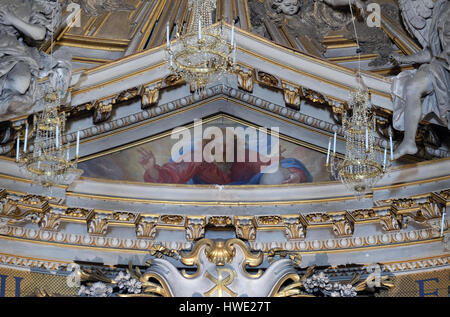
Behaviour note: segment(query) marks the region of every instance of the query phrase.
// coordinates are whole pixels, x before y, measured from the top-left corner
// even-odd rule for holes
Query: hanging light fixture
[[[192,88],[197,92],[203,89],[209,84],[219,80],[224,74],[235,71],[236,61],[236,42],[234,38],[234,24],[233,22],[231,33],[231,41],[229,42],[224,39],[223,28],[222,22],[213,25],[212,20],[212,15],[213,11],[216,7],[216,0],[189,0],[189,8],[191,12],[191,17],[184,30],[179,30],[178,25],[176,28],[176,37],[177,41],[172,45],[170,38],[170,25],[167,23],[167,61],[171,71],[191,84]]]
[[[77,169],[77,165],[79,157],[79,151],[80,131],[77,132],[75,160],[70,160],[70,143],[63,145],[63,139],[65,128],[66,118],[65,113],[59,113],[58,108],[60,104],[59,94],[52,88],[47,85],[43,85],[40,91],[42,98],[38,99],[44,109],[39,115],[34,115],[33,126],[31,131],[29,131],[28,121],[26,120],[24,138],[23,151],[21,154],[20,131],[17,135],[16,152],[16,162],[23,168],[25,176],[32,178],[34,182],[44,187],[50,187],[60,184],[69,184],[81,175],[82,171]],[[28,140],[29,136],[34,134],[34,138],[31,152],[29,152]],[[53,52],[52,50],[50,56],[51,60],[50,65],[53,65]],[[54,14],[52,14],[52,32],[54,30],[53,21]],[[53,33],[52,33],[51,44],[51,48],[53,48]]]
[[[44,187],[49,187],[60,184],[70,184],[74,180],[81,175],[82,171],[78,170],[77,166],[79,155],[79,141],[80,135],[78,131],[77,135],[75,160],[70,160],[70,144],[63,145],[63,138],[66,120],[65,113],[59,113],[57,109],[58,100],[57,93],[51,90],[44,93],[45,109],[38,115],[34,115],[33,130],[34,136],[32,151],[28,153],[28,124],[26,124],[25,130],[23,151],[20,155],[20,138],[18,133],[17,139],[16,160],[20,166],[24,168],[25,174],[32,179],[36,183]]]
[[[345,158],[339,162],[336,156],[336,141],[337,133],[335,133],[334,138],[333,152],[331,152],[331,137],[329,142],[327,160],[327,165],[332,175],[337,178],[351,191],[360,196],[370,191],[379,179],[381,179],[391,166],[392,159],[392,142],[390,142],[390,161],[387,157],[387,148],[382,149],[375,144],[376,116],[371,110],[369,90],[365,87],[359,74],[358,75],[358,83],[359,87],[351,92],[349,100],[350,112],[349,116],[345,110],[342,118],[344,135],[346,144]]]

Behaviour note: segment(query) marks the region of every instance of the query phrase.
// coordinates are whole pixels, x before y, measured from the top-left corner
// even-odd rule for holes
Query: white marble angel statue
[[[417,39],[423,48],[423,50],[415,54],[407,56],[401,56],[397,54],[391,56],[400,63],[408,63],[421,64],[417,70],[402,71],[393,81],[392,90],[394,108],[393,119],[393,125],[395,129],[405,132],[403,141],[394,153],[394,160],[408,154],[414,154],[418,151],[415,140],[418,125],[421,120],[435,121],[450,128],[450,40],[450,0],[399,0],[399,5],[404,23],[409,32]]]
[[[70,63],[61,58],[52,58],[43,52],[39,52],[37,47],[42,43],[50,39],[51,35],[60,23],[62,7],[60,0],[23,0],[19,1],[11,0],[0,0],[0,119],[5,120],[17,115],[23,114],[32,109],[37,97],[37,80],[48,75],[51,83],[62,95],[66,92],[71,73]]]

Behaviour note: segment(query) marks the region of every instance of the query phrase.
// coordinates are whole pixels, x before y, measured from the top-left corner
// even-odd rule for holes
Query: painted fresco
[[[78,167],[84,170],[83,177],[139,182],[175,184],[204,184],[227,185],[267,185],[329,181],[330,177],[325,167],[326,155],[308,148],[286,140],[281,136],[279,140],[279,162],[269,162],[262,160],[264,154],[258,149],[259,143],[256,147],[248,139],[244,140],[246,160],[243,162],[238,160],[234,152],[234,163],[226,159],[226,146],[224,146],[223,161],[218,160],[212,161],[204,158],[200,161],[195,161],[193,153],[183,153],[185,148],[179,151],[180,156],[173,158],[173,148],[180,139],[173,139],[169,136],[157,137],[147,143],[102,156],[80,163]],[[247,127],[228,119],[221,118],[208,123],[203,130],[208,126],[220,127],[224,132],[226,127],[234,127],[239,126],[245,128]],[[276,164],[278,167],[275,172],[266,172],[270,164]],[[259,154],[256,161],[248,160],[253,151]],[[204,139],[200,141],[204,148],[211,139]],[[192,141],[192,149],[196,148],[198,141]],[[235,139],[235,151],[237,144],[244,144]],[[191,161],[180,158],[189,156]],[[269,136],[268,141],[270,147],[271,140]],[[270,153],[270,149],[266,149],[266,153]],[[190,132],[194,131],[191,127]]]

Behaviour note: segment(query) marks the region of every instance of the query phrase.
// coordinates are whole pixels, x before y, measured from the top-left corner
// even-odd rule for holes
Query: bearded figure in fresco
[[[70,81],[71,71],[70,61],[56,56],[52,57],[38,50],[41,43],[48,41],[60,23],[62,7],[60,1],[44,0],[24,0],[20,1],[6,0],[0,0],[0,119],[6,119],[12,116],[26,113],[33,107],[37,97],[37,80],[44,77],[48,76],[54,89],[60,93],[60,97],[65,95]]]

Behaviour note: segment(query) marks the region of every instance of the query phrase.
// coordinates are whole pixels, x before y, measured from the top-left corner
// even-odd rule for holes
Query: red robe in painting
[[[164,166],[154,165],[159,174],[158,180],[153,178],[148,170],[144,172],[144,181],[152,183],[185,184],[194,177],[201,180],[204,184],[210,184],[225,185],[237,182],[244,182],[250,179],[255,175],[261,172],[261,168],[270,164],[270,162],[265,163],[260,161],[255,162],[234,162],[228,172],[222,171],[215,163],[201,162],[170,162],[163,165]],[[289,172],[297,177],[297,183],[307,182],[307,177],[304,171],[298,168],[290,167]],[[246,157],[249,155],[247,150]]]

